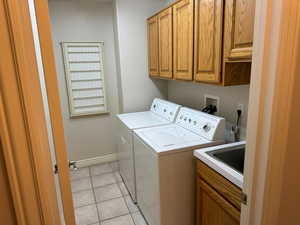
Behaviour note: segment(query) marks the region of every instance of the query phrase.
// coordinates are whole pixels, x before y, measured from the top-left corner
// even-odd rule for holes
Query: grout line
[[[96,175],[93,176],[91,172],[91,166],[83,167],[88,169],[88,176],[85,176],[80,178],[74,179],[70,179],[71,182],[76,180],[85,179],[89,178],[90,179],[91,187],[92,188],[80,190],[75,192],[72,192],[72,195],[79,192],[92,190],[91,191],[93,192],[94,203],[85,205],[78,207],[75,208],[75,210],[79,208],[88,206],[93,205],[97,206],[96,207],[98,220],[96,223],[88,224],[86,225],[94,225],[98,223],[101,225],[103,221],[116,218],[122,216],[130,215],[131,218],[134,224],[135,224],[128,206],[126,201],[125,198],[126,195],[123,195],[119,183],[123,182],[123,180],[119,182],[115,173],[119,171],[118,169],[114,169],[111,164],[112,164],[110,161],[109,165],[112,169],[112,172],[107,172]],[[118,198],[123,198],[123,199],[125,202],[125,204],[128,209],[128,213],[123,215],[121,215],[107,219],[104,220],[101,220],[100,213],[100,209],[98,208],[98,204],[115,199],[117,199]],[[95,191],[96,188],[101,188],[115,184],[118,186],[118,187],[122,195],[119,197],[114,198],[99,202],[97,202]],[[94,187],[92,177],[99,176],[105,174],[109,174],[107,173],[112,173],[115,179],[115,183],[108,184],[100,186]]]
[[[92,192],[93,190],[94,199],[96,203],[95,205],[96,205],[98,220],[98,222],[101,223],[100,214],[97,202],[96,201],[96,196],[93,184],[92,178],[91,178]],[[90,176],[91,176],[91,169],[92,168],[88,167]]]
[[[136,224],[132,216],[132,213],[130,211],[129,204],[128,206],[126,199],[125,201],[125,196],[123,196],[123,198],[127,207],[127,208],[129,212],[129,214],[131,218],[134,225],[139,225],[137,224]],[[131,197],[130,196],[130,198],[131,198]]]
[[[116,216],[106,219],[99,221],[102,222],[103,222],[113,219],[120,217],[129,215],[130,216],[131,216],[130,213],[125,213],[127,214],[124,214]]]
[[[87,168],[89,171],[89,175],[87,176],[82,177],[73,179],[72,180],[70,175],[70,180],[73,181],[86,178],[89,177],[93,177],[109,173],[113,173],[118,171],[120,169],[116,169],[116,171],[111,165],[112,162],[109,162],[105,163],[95,164],[91,166],[82,167],[78,169],[80,170],[81,169]],[[107,164],[111,167],[112,171],[110,172],[105,172],[100,174],[92,175],[90,169],[92,167],[100,165],[104,165],[102,164]],[[114,160],[113,162],[115,162]]]
[[[102,203],[112,200],[118,199],[119,198],[123,198],[123,196],[119,196],[121,197],[116,197],[102,201],[98,202],[95,202],[99,204]]]

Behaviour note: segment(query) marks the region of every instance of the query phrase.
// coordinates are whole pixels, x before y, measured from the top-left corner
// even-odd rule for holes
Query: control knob
[[[205,132],[209,132],[211,128],[209,124],[205,124],[202,128]]]

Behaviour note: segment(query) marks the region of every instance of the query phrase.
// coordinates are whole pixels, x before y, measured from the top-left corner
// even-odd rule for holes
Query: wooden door
[[[0,0],[0,28],[1,38],[0,47],[1,51],[0,58],[0,124],[1,154],[2,154],[12,199],[13,208],[16,216],[16,224],[29,225],[36,224],[51,225],[56,224],[61,225],[56,197],[54,177],[49,148],[47,132],[38,72],[37,67],[29,9],[28,1],[8,0]],[[1,224],[6,223],[1,220]]]
[[[159,51],[158,38],[158,20],[157,16],[155,16],[148,19],[148,59],[149,75],[152,76],[159,76],[159,54],[158,49]]]
[[[159,35],[159,73],[160,77],[168,78],[172,78],[173,74],[173,44],[172,46],[173,40],[173,36],[172,19],[173,21],[172,12],[172,7],[170,7],[165,10],[158,15]]]
[[[240,212],[233,206],[228,202],[203,180],[198,177],[197,186],[197,225],[240,225]]]
[[[195,19],[194,28],[195,32],[194,37],[194,78],[196,81],[211,82],[221,82],[222,51],[222,44],[223,22],[223,0],[196,0],[195,5]]]
[[[60,101],[58,85],[54,55],[53,50],[51,31],[50,18],[49,14],[48,1],[34,0],[36,13],[37,27],[39,34],[39,39],[41,50],[41,54],[45,79],[45,83],[47,91],[49,110],[51,121],[56,160],[56,163],[58,167],[58,174],[64,217],[66,225],[75,225],[75,221],[73,201],[71,189],[67,151],[64,134],[61,106]]]
[[[227,0],[225,4],[224,42],[224,54],[225,60],[246,60],[250,61],[252,57],[253,34],[254,28],[255,4],[255,0]]]
[[[173,71],[175,79],[186,80],[193,80],[193,0],[183,0],[173,5]]]

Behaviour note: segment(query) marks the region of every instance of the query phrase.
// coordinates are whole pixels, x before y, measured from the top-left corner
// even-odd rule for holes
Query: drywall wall
[[[49,5],[52,27],[52,33],[55,51],[56,63],[59,85],[66,141],[70,160],[80,160],[97,157],[116,152],[115,133],[115,115],[119,110],[117,83],[114,36],[113,27],[113,11],[112,2],[103,2],[96,0],[75,0],[71,1],[67,0],[56,1],[50,0]],[[105,45],[104,50],[104,67],[106,79],[108,103],[110,113],[107,115],[88,116],[79,118],[71,119],[69,117],[68,101],[62,55],[60,41],[82,41],[86,42],[91,41],[104,41]]]
[[[154,97],[167,98],[167,81],[157,80],[153,80],[148,76],[147,37],[147,28],[146,19],[165,6],[165,2],[160,0],[114,0],[115,14],[115,32],[117,36],[116,40],[118,43],[118,51],[117,55],[119,64],[119,69],[120,93],[121,107],[123,112],[127,112],[147,110]]]
[[[244,104],[244,112],[241,119],[242,132],[242,136],[245,136],[245,132],[247,117],[247,110],[249,94],[249,85],[234,86],[228,87],[224,87],[213,85],[204,84],[196,83],[192,83],[180,81],[169,81],[168,86],[168,99],[173,102],[197,109],[202,109],[204,105],[204,95],[207,94],[219,97],[220,99],[219,115],[226,118],[227,121],[231,123],[235,123],[236,119],[236,109],[238,104]]]

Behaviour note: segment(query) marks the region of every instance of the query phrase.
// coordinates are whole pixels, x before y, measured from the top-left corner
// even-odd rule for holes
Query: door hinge
[[[56,163],[54,166],[54,174],[58,174],[58,167]]]
[[[242,204],[247,205],[247,194],[243,192],[242,191],[241,202]]]

